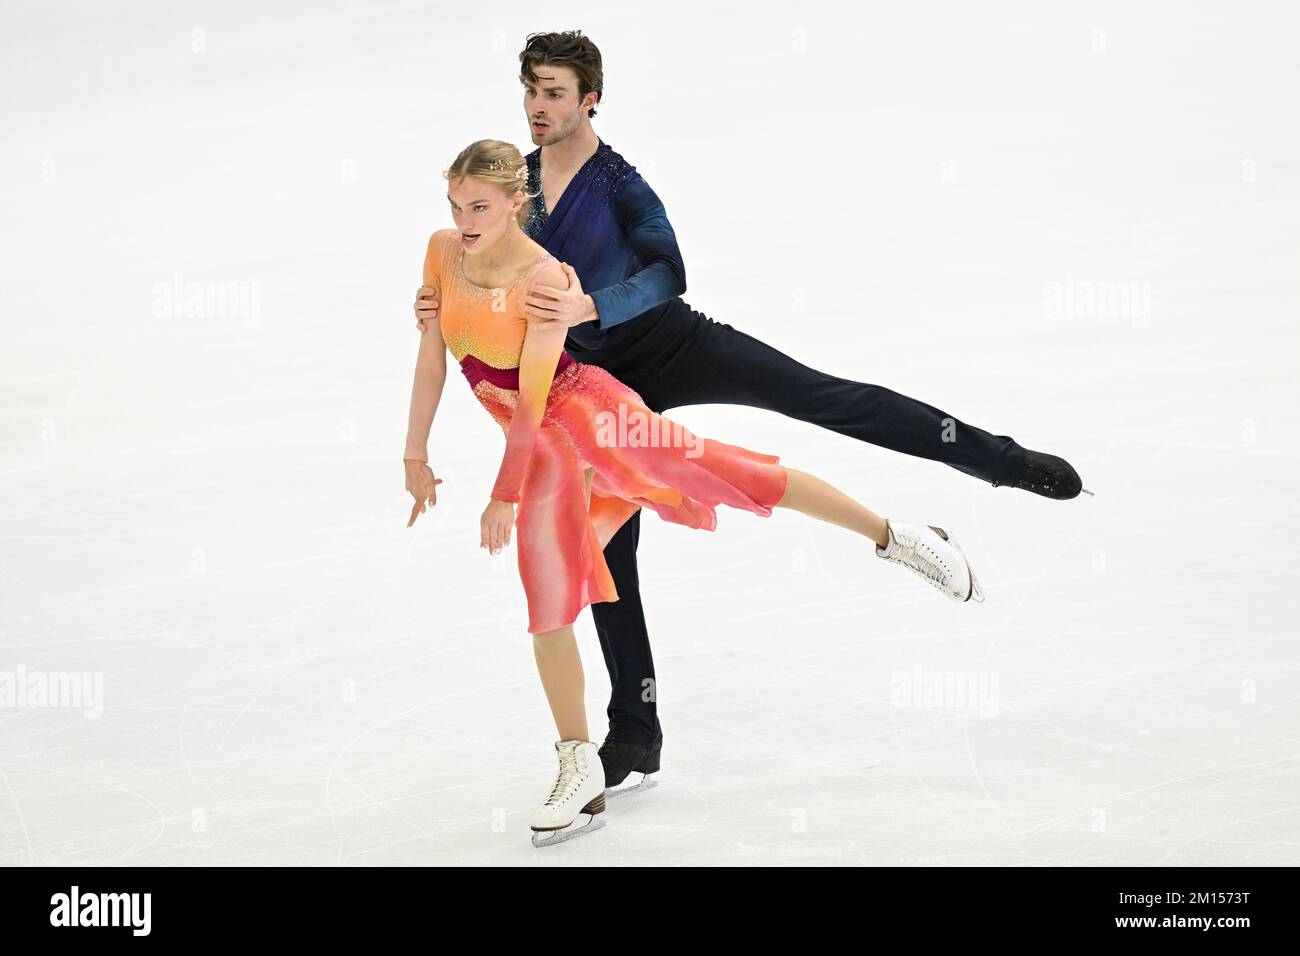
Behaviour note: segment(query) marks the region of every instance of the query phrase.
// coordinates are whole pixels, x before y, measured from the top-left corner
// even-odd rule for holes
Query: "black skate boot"
[[[662,745],[662,737],[650,746],[607,740],[602,744],[599,753],[605,771],[606,797],[616,796],[622,793],[652,789],[658,783],[650,777],[659,770]],[[635,784],[624,787],[618,787],[632,772],[643,774],[641,780]]]
[[[1080,477],[1068,462],[1057,456],[1026,449],[1024,470],[1015,487],[1057,500],[1067,500],[1075,498],[1083,491]]]

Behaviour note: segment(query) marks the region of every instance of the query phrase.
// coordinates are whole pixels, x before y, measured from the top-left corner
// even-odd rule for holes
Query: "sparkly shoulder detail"
[[[538,270],[546,261],[555,259],[550,253],[543,253],[516,281],[516,283],[522,282],[522,286],[526,290],[535,276]]]
[[[549,253],[544,253],[527,269],[512,280],[508,285],[500,287],[484,287],[475,284],[468,279],[463,270],[464,250],[462,249],[458,252],[454,266],[461,283],[470,293],[485,296],[493,296],[512,289],[525,279],[531,276],[538,266],[547,260],[554,257]]]

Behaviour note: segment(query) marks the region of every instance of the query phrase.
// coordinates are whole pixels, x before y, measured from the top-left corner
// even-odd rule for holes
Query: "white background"
[[[1272,864],[1300,862],[1295,576],[1300,137],[1294,11],[1285,3],[689,3],[654,4],[276,3],[5,4],[0,25],[0,262],[0,672],[101,674],[104,710],[0,707],[0,864],[32,864]],[[495,559],[478,549],[477,523],[501,454],[501,435],[453,370],[430,444],[441,503],[409,530],[401,461],[416,337],[410,308],[429,232],[451,225],[441,171],[475,138],[528,142],[516,56],[528,32],[580,27],[603,49],[607,74],[596,132],[640,169],[665,202],[687,264],[687,303],[827,372],[886,385],[1074,463],[1097,497],[1052,502],[750,408],[694,407],[669,414],[698,433],[773,453],[846,489],[886,515],[945,525],[964,544],[989,597],[984,606],[950,604],[843,532],[786,511],[767,519],[725,511],[713,535],[643,517],[640,561],[666,741],[659,789],[610,804],[605,830],[551,850],[529,847],[527,823],[553,777],[553,726],[535,673],[513,550]],[[993,694],[978,708],[950,696],[908,704],[899,688],[927,675],[982,675]],[[579,620],[594,740],[602,739],[607,681],[588,611]],[[246,309],[169,307],[163,291],[176,281],[243,290]],[[1087,290],[1136,290],[1117,313],[1088,305]]]

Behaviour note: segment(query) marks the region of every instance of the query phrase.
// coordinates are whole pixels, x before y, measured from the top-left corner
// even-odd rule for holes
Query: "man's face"
[[[524,106],[533,144],[539,146],[550,145],[565,139],[579,128],[583,119],[576,74],[571,67],[539,64],[534,67],[537,83],[524,79]],[[588,107],[596,106],[596,94],[592,90],[586,97]]]

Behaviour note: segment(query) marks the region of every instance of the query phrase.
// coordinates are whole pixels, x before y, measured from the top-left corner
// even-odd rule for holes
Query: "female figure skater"
[[[407,527],[436,500],[436,479],[428,464],[427,441],[446,377],[446,350],[452,351],[477,398],[506,433],[506,448],[489,501],[481,517],[480,546],[497,555],[518,527],[518,565],[526,597],[536,664],[557,727],[559,768],[551,791],[533,817],[534,843],[557,842],[539,834],[566,830],[564,837],[601,826],[605,781],[597,746],[588,739],[583,672],[571,624],[586,605],[619,599],[602,552],[611,537],[638,508],[649,507],[667,521],[714,531],[719,503],[768,517],[774,507],[789,508],[861,535],[875,544],[875,555],[909,569],[954,601],[983,600],[976,580],[960,548],[942,529],[887,520],[817,477],[779,464],[778,457],[699,437],[647,408],[638,394],[598,366],[577,362],[564,351],[566,329],[547,329],[525,319],[523,306],[535,286],[568,288],[570,271],[522,231],[529,211],[525,161],[513,144],[483,139],[462,150],[445,174],[455,229],[438,230],[430,239],[424,264],[424,285],[439,289],[440,321],[421,337],[413,385],[405,454],[406,489],[415,499]],[[591,815],[586,826],[568,832],[580,813]]]

